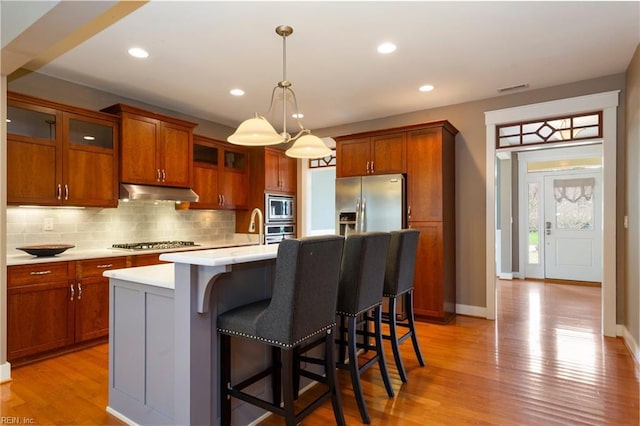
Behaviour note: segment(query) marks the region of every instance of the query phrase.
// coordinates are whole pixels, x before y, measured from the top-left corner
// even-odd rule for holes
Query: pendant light
[[[311,131],[305,128],[300,121],[299,116],[296,96],[291,83],[286,78],[286,38],[294,32],[291,26],[279,26],[274,30],[283,40],[283,78],[272,90],[271,100],[267,116],[271,111],[274,105],[276,91],[281,89],[283,102],[283,130],[279,134],[263,115],[257,114],[253,117],[242,122],[233,134],[226,138],[230,143],[247,146],[262,146],[293,142],[295,143],[284,153],[288,156],[296,158],[320,158],[331,154],[331,151],[320,138],[311,134]],[[294,116],[300,129],[293,137],[287,131],[287,96],[291,97],[295,111]]]

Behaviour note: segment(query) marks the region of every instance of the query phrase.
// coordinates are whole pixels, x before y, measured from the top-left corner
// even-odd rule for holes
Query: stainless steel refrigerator
[[[358,177],[336,178],[336,232],[341,235],[347,235],[352,232],[383,231],[399,230],[406,227],[405,190],[405,183],[403,175],[399,174],[391,175],[377,175]]]
[[[389,231],[402,229],[406,227],[406,213],[405,181],[403,175],[399,174],[391,175],[376,175],[360,177],[336,178],[336,232],[346,237],[349,233],[373,231]],[[404,297],[400,297],[397,304],[397,319],[402,320],[406,319],[406,314]],[[386,298],[383,303],[383,313],[388,315],[388,301]]]

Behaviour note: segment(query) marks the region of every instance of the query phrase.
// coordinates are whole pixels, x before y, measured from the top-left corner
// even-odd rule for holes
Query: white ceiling
[[[293,84],[306,128],[315,129],[496,96],[499,88],[528,82],[530,90],[624,72],[640,40],[640,2],[241,2],[220,2],[152,1],[43,67],[39,72],[234,127],[255,112],[266,112],[273,87],[282,77],[282,39],[273,31],[277,25],[291,25],[295,31],[287,41],[287,77]],[[398,45],[394,54],[383,56],[375,52],[378,44],[389,40]],[[133,59],[126,50],[133,45],[147,49],[151,56],[145,60]],[[427,94],[416,90],[422,84],[433,84],[437,89]],[[242,88],[247,94],[240,98],[229,95],[231,88]],[[280,129],[281,117],[271,121]]]

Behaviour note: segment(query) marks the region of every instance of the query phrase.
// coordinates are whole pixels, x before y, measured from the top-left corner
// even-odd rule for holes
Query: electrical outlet
[[[46,231],[52,231],[54,228],[54,222],[53,218],[49,217],[45,217],[43,223],[43,230]]]

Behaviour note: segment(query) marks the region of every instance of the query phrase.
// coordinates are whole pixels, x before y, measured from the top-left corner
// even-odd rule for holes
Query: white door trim
[[[603,205],[607,206],[603,216],[603,270],[602,293],[602,331],[605,336],[616,336],[616,162],[617,140],[617,111],[619,90],[601,93],[485,112],[486,136],[486,264],[486,310],[488,319],[496,319],[496,295],[495,282],[496,278],[495,247],[496,211],[495,204],[496,184],[495,180],[496,154],[495,143],[496,125],[504,123],[515,122],[585,112],[603,110],[603,184],[604,188]]]
[[[541,279],[545,278],[544,260],[540,263],[539,267],[527,267],[528,239],[528,220],[527,216],[528,204],[528,183],[537,183],[542,186],[544,182],[544,176],[551,173],[540,173],[528,174],[528,162],[597,157],[603,157],[602,139],[597,139],[590,145],[576,146],[565,148],[558,148],[533,151],[518,152],[518,202],[519,216],[516,220],[518,224],[519,269],[518,278],[528,277]],[[540,244],[539,257],[544,259],[545,253],[545,244]],[[543,230],[542,213],[539,225]],[[544,201],[541,200],[540,206],[544,205]]]

